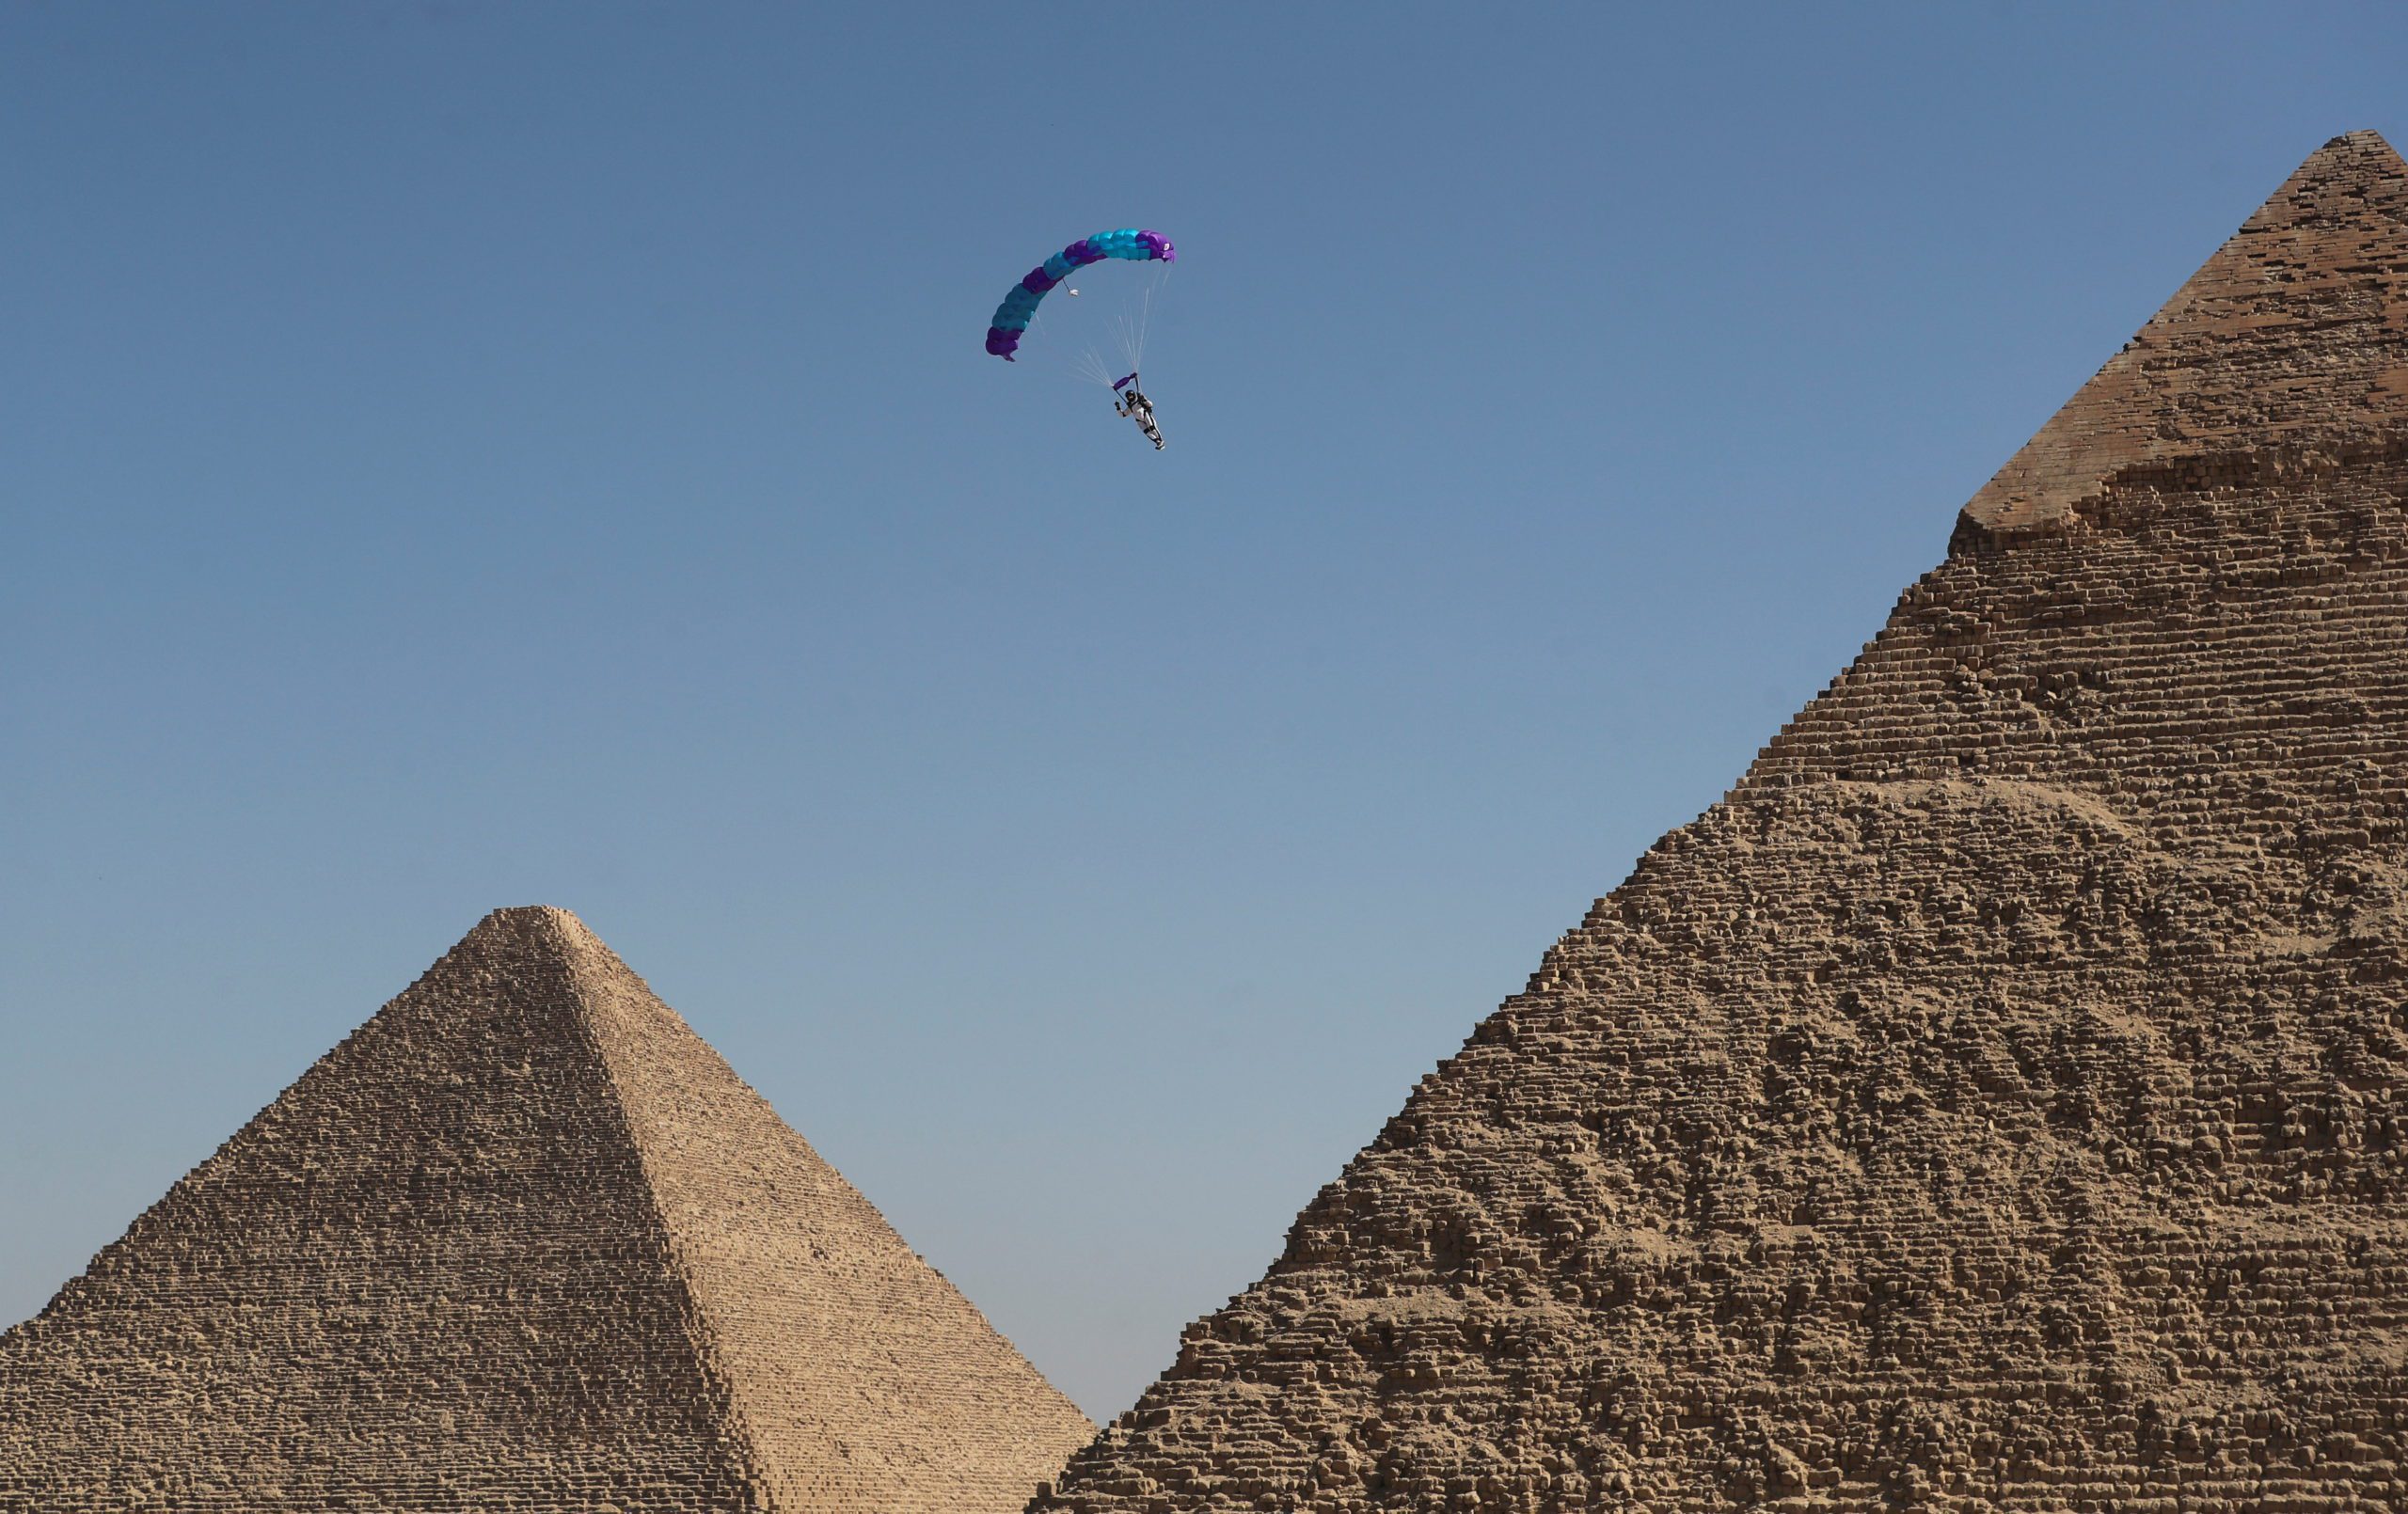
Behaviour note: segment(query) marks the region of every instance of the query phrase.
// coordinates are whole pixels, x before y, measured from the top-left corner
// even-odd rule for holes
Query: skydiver
[[[1126,397],[1116,397],[1115,405],[1116,413],[1133,419],[1159,451],[1164,448],[1164,441],[1154,417],[1153,407],[1146,395],[1134,384],[1135,375],[1132,374]]]

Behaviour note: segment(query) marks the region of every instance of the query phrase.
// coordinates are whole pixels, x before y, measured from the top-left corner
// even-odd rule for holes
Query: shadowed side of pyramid
[[[2398,158],[2367,133],[2328,144],[2251,222],[2252,247],[2312,247],[2284,293],[2208,318],[2216,262],[2152,326],[2179,361],[2087,388],[2041,434],[2057,472],[1970,506],[1944,564],[1908,591],[1879,636],[1703,818],[1665,837],[1299,1217],[1265,1278],[1184,1334],[1177,1361],[1031,1507],[1049,1510],[1868,1510],[2338,1509],[2408,1506],[2408,443],[2381,382],[2408,276]]]
[[[747,1411],[760,1355],[709,1307],[725,1286],[670,1192],[710,1186],[709,1170],[757,1159],[749,1136],[650,1148],[649,1069],[630,1065],[626,1022],[650,1022],[650,1049],[705,1066],[752,1104],[756,1099],[564,911],[516,908],[494,914],[172,1190],[35,1318],[0,1337],[0,1510],[256,1510],[362,1508],[652,1511],[930,1506],[939,1483],[965,1508],[1009,1507],[1048,1468],[1016,1471],[1078,1440],[1085,1423],[990,1332],[1010,1382],[984,1401],[1006,1411],[984,1443],[1022,1443],[968,1466],[958,1457],[979,1432],[958,1436],[918,1481],[863,1504],[817,1503],[783,1490],[798,1460],[791,1440],[756,1435]],[[873,1407],[919,1386],[892,1371],[843,1380],[817,1374],[832,1441],[855,1433]],[[791,1301],[842,1317],[864,1306],[820,1276]],[[795,1216],[762,1217],[790,1234]]]

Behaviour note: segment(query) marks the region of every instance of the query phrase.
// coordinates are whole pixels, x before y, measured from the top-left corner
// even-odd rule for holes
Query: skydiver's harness
[[[1164,442],[1154,417],[1150,402],[1136,385],[1137,374],[1133,372],[1113,385],[1116,395],[1116,413],[1131,418],[1152,443],[1156,449],[1163,449]],[[1117,393],[1125,386],[1129,388],[1125,397]]]

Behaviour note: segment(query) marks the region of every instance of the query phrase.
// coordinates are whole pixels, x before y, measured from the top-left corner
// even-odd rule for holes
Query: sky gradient
[[[30,1316],[99,1246],[497,905],[575,909],[1091,1415],[1115,1413],[1173,1356],[1178,1330],[1259,1275],[1295,1212],[1656,837],[1709,806],[1943,552],[1956,510],[2313,149],[2356,127],[2407,141],[2408,12],[2393,7],[1216,7],[9,5],[0,18],[0,1317]],[[1121,225],[1163,229],[1180,255],[1146,368],[1170,446],[1158,456],[1100,397],[982,355],[986,316],[1017,276],[1073,237]]]

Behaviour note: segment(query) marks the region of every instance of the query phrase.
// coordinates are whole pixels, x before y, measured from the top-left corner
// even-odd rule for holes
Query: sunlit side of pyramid
[[[20,1511],[516,1510],[523,1514],[1016,1509],[1093,1427],[612,954],[563,910],[499,910],[145,1213],[39,1317],[0,1337],[0,1510]]]
[[[1946,563],[1909,589],[1860,659],[1771,744],[1724,803],[1662,841],[1299,1218],[1267,1276],[1186,1335],[1169,1372],[1073,1462],[1041,1509],[1576,1510],[1579,1508],[2305,1511],[2408,1508],[2408,172],[2379,137],[2356,133],[2321,149],[1964,511]]]

